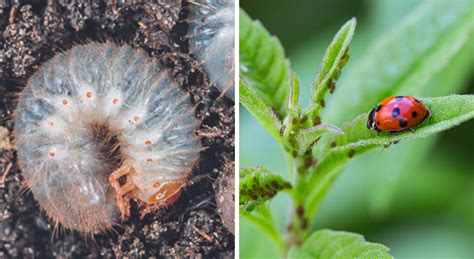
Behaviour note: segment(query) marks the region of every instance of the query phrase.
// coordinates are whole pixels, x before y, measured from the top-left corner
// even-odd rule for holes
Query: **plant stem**
[[[307,190],[308,195],[307,196],[307,200],[305,206],[307,209],[307,214],[310,218],[314,218],[320,205],[322,200],[334,183],[335,181],[342,171],[342,168],[338,168],[318,177],[318,179],[315,184],[311,186],[312,190]]]
[[[288,227],[287,228],[288,234],[287,247],[298,246],[302,244],[307,234],[308,224],[308,220],[305,214],[304,200],[301,191],[304,190],[304,173],[299,172],[298,168],[300,168],[301,162],[301,157],[294,157],[290,154],[288,155],[289,167],[289,173],[292,180],[293,187],[292,204]]]

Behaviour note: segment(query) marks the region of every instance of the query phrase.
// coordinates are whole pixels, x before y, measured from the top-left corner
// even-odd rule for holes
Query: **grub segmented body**
[[[20,167],[26,183],[36,200],[54,222],[59,223],[66,228],[92,233],[104,230],[116,222],[128,207],[116,205],[119,200],[125,197],[136,199],[139,203],[165,205],[175,200],[199,156],[201,144],[195,133],[201,122],[195,118],[194,109],[189,96],[174,83],[170,74],[155,60],[151,60],[145,52],[121,45],[93,43],[74,47],[68,51],[59,54],[43,64],[35,74],[31,76],[20,97],[15,120],[16,141]],[[126,178],[126,182],[115,187],[111,186],[111,175]]]
[[[210,81],[216,85],[221,91],[225,92],[225,96],[234,100],[234,30],[234,0],[192,0],[190,4],[189,40],[191,53],[199,60],[203,63],[204,70],[208,74]]]

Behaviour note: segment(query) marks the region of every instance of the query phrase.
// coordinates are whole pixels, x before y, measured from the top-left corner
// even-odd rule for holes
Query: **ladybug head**
[[[368,118],[367,123],[366,125],[368,129],[377,130],[378,132],[378,129],[375,123],[375,120],[376,108],[373,108],[370,112]]]

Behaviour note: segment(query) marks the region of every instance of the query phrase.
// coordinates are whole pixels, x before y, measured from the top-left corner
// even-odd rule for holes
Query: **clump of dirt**
[[[217,209],[213,182],[219,175],[230,170],[225,168],[229,158],[234,158],[234,103],[222,96],[220,92],[210,84],[200,66],[189,53],[186,35],[187,29],[187,3],[175,0],[160,0],[155,3],[125,3],[121,1],[103,1],[92,3],[82,3],[78,1],[21,1],[1,1],[0,6],[0,28],[2,33],[0,39],[0,123],[3,140],[14,141],[12,116],[15,106],[15,96],[41,64],[56,54],[74,45],[92,41],[112,41],[144,49],[153,57],[160,58],[171,71],[182,88],[190,92],[193,100],[197,107],[196,116],[203,120],[199,133],[206,148],[202,153],[200,161],[193,172],[194,176],[189,185],[175,204],[160,213],[147,216],[140,220],[136,207],[132,207],[132,216],[113,232],[101,234],[91,239],[75,231],[65,231],[52,225],[36,204],[33,196],[27,192],[22,193],[22,180],[14,148],[0,148],[0,246],[0,257],[24,258],[127,257],[131,258],[156,256],[161,257],[226,258],[234,257],[234,237],[223,224]]]
[[[227,160],[224,167],[224,171],[222,172],[214,183],[214,185],[216,192],[216,199],[218,211],[221,217],[223,224],[235,235],[235,212],[234,207],[235,201],[234,192],[235,188],[234,169],[234,162],[230,160]]]

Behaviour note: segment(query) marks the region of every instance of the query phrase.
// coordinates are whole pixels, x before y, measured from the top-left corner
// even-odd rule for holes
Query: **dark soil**
[[[153,57],[160,58],[171,69],[182,88],[190,92],[198,108],[195,115],[203,121],[199,134],[203,137],[203,143],[207,148],[202,154],[189,185],[176,203],[159,213],[147,215],[143,220],[139,219],[137,207],[132,205],[132,216],[112,233],[104,233],[91,238],[75,231],[65,231],[53,226],[45,214],[38,207],[32,195],[28,193],[20,194],[22,181],[21,172],[17,165],[15,151],[6,149],[0,144],[0,178],[5,175],[5,181],[0,183],[0,258],[73,258],[154,257],[234,258],[234,237],[223,224],[217,211],[215,192],[213,188],[215,179],[226,170],[229,178],[233,179],[233,173],[228,174],[228,168],[234,157],[234,103],[223,97],[220,92],[209,83],[199,64],[189,55],[186,36],[187,26],[187,3],[182,3],[178,0],[159,0],[156,4],[146,3],[127,4],[122,1],[98,1],[91,4],[65,1],[13,1],[0,2],[0,122],[0,126],[6,127],[10,133],[10,138],[14,143],[12,115],[15,107],[15,97],[41,64],[59,52],[72,46],[92,41],[111,41],[144,49]]]

